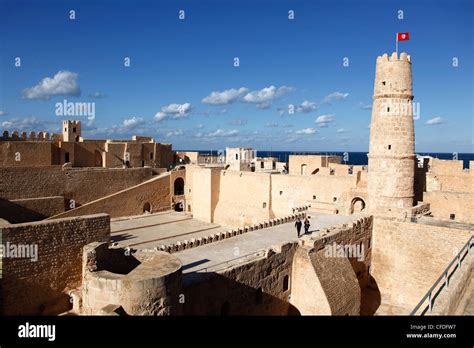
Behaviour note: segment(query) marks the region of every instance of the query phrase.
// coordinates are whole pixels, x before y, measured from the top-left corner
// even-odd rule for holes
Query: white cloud
[[[316,118],[315,123],[316,123],[318,127],[323,128],[328,127],[328,123],[333,122],[334,120],[334,116],[332,115],[321,115]]]
[[[237,135],[240,133],[236,130],[227,130],[217,129],[216,131],[208,133],[206,136],[209,137],[228,137]]]
[[[77,82],[78,75],[79,74],[65,70],[63,71],[59,71],[53,78],[47,77],[42,79],[36,86],[29,88],[23,89],[23,98],[28,99],[38,99],[49,100],[53,96],[80,96],[81,94],[80,88]]]
[[[347,130],[343,128],[340,128],[335,132],[340,133],[346,133],[347,131]]]
[[[34,131],[38,130],[41,131],[45,131],[45,122],[35,117],[28,117],[20,119],[18,118],[14,118],[1,122],[0,123],[0,128],[13,132],[14,130],[23,131]]]
[[[166,137],[177,136],[183,135],[184,134],[183,130],[179,129],[178,130],[170,131],[166,133]]]
[[[253,91],[246,94],[243,98],[244,102],[260,104],[265,102],[269,102],[293,90],[293,87],[282,86],[278,88],[272,85],[273,86],[266,87],[260,90]]]
[[[316,129],[312,128],[304,128],[306,129],[302,129],[295,132],[297,134],[304,134],[308,135],[310,134],[314,134],[316,133]]]
[[[425,122],[426,125],[438,125],[443,123],[446,121],[441,117],[435,117],[431,119],[430,119]]]
[[[322,102],[323,103],[329,104],[334,101],[347,99],[346,98],[349,96],[349,93],[335,92],[333,92],[325,97]]]
[[[123,120],[122,127],[125,130],[132,130],[139,126],[144,124],[145,122],[146,121],[142,118],[138,117],[132,117],[128,119]]]
[[[372,109],[372,105],[370,104],[365,104],[361,102],[360,101],[359,106],[363,109]]]
[[[0,116],[4,116],[9,114],[8,113],[3,111],[0,111]]]
[[[298,112],[309,113],[316,110],[317,108],[316,103],[305,100],[302,104],[297,107],[296,109]]]
[[[230,104],[234,102],[249,91],[249,89],[242,87],[236,90],[234,88],[222,91],[223,92],[215,91],[211,92],[211,94],[202,99],[203,104],[218,105],[225,105]]]
[[[204,126],[201,124],[196,124],[195,127],[197,129],[202,129]]]
[[[184,118],[188,117],[189,113],[192,109],[192,105],[187,102],[186,103],[180,104],[174,103],[167,105],[161,107],[160,111],[155,114],[154,119],[156,122],[160,122],[166,119],[177,119]]]

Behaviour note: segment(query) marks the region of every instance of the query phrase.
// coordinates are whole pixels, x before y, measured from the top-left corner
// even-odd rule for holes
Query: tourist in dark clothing
[[[297,234],[299,238],[300,235],[301,227],[302,227],[302,223],[300,219],[298,217],[295,223],[295,226],[297,230]]]
[[[309,232],[310,223],[308,219],[309,218],[305,218],[304,222],[304,226],[305,234],[308,234]]]

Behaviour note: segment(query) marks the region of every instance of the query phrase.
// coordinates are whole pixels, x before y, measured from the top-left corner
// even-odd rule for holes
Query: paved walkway
[[[123,247],[128,246],[139,249],[152,248],[161,245],[173,243],[187,239],[202,237],[225,231],[220,225],[208,223],[193,219],[190,215],[181,212],[165,212],[149,215],[145,215],[138,217],[131,217],[127,219],[116,219],[111,222],[111,241],[116,242]]]
[[[230,265],[240,263],[246,258],[252,259],[264,253],[261,252],[273,246],[288,241],[297,241],[296,230],[293,222],[279,225],[255,231],[250,231],[244,234],[217,242],[182,251],[172,254],[180,259],[183,264],[183,273],[214,271],[228,267]],[[318,229],[327,228],[336,224],[354,220],[358,217],[354,215],[349,216],[339,215],[317,214],[312,213],[311,216],[311,224],[310,231],[314,231]]]

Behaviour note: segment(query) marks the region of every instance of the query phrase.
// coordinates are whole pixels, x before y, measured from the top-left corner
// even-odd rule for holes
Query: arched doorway
[[[356,197],[352,200],[351,205],[351,214],[356,213],[358,213],[365,209],[365,202],[362,198],[358,197]]]
[[[306,164],[302,164],[301,167],[301,175],[306,175],[306,170],[307,166]]]
[[[180,177],[179,177],[175,179],[174,184],[174,195],[176,196],[185,194],[184,193],[184,179]]]
[[[149,202],[146,202],[143,207],[143,213],[151,213],[151,206]]]

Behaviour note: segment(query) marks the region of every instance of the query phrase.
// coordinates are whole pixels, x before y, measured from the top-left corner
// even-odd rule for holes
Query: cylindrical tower
[[[414,183],[415,163],[412,79],[412,68],[410,56],[402,52],[399,59],[397,53],[393,53],[389,58],[387,54],[377,58],[370,135],[370,141],[368,167],[368,209],[375,213],[391,213],[412,207],[414,202]]]

